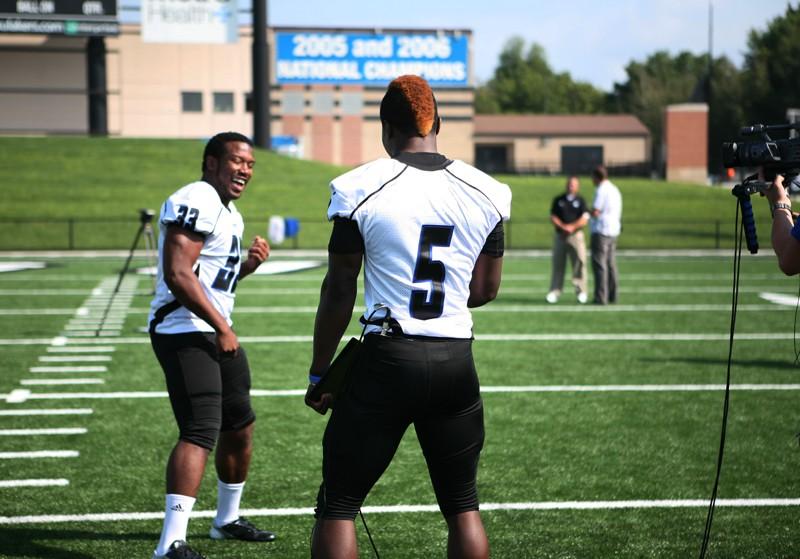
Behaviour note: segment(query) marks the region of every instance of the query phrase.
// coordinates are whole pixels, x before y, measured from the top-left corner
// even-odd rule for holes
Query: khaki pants
[[[585,269],[586,263],[586,249],[583,231],[579,230],[568,236],[555,232],[552,255],[552,271],[550,291],[562,292],[567,256],[569,256],[572,272],[572,283],[578,292],[585,293],[587,289]]]

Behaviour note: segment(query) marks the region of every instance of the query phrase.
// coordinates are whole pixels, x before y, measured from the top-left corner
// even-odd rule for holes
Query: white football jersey
[[[510,218],[511,193],[508,186],[463,162],[429,154],[402,153],[397,159],[380,159],[361,166],[333,180],[330,186],[332,193],[328,213],[328,220],[340,217],[356,221],[363,239],[365,254],[365,320],[377,303],[387,305],[405,334],[434,337],[467,338],[472,337],[472,317],[467,305],[474,265],[490,234],[501,220]],[[376,331],[378,326],[368,326],[367,331]]]
[[[243,233],[243,221],[232,200],[226,208],[213,186],[203,181],[197,181],[183,187],[169,197],[162,206],[159,219],[158,264],[156,293],[151,305],[148,321],[152,329],[155,320],[155,332],[165,334],[192,332],[214,332],[213,328],[206,322],[184,307],[180,305],[164,281],[163,268],[163,246],[167,228],[170,224],[176,224],[205,237],[201,252],[193,268],[208,299],[226,320],[232,325],[230,316],[234,305],[234,292],[238,279],[241,261],[241,241]]]

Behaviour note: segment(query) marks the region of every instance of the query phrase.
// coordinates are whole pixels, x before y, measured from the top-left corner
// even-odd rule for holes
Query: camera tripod
[[[104,312],[96,331],[95,336],[99,337],[100,333],[104,326],[110,309],[119,290],[122,282],[129,269],[132,260],[141,238],[143,235],[145,240],[145,252],[147,260],[152,269],[151,276],[153,284],[153,294],[155,290],[156,275],[155,270],[156,266],[155,253],[156,247],[154,234],[152,226],[152,221],[155,214],[153,210],[145,209],[141,209],[139,213],[140,221],[140,226],[136,233],[125,262],[119,274],[117,282],[113,291],[110,296]]]

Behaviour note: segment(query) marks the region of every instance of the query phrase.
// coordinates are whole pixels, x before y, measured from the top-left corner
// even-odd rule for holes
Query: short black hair
[[[601,182],[608,178],[608,173],[606,168],[602,165],[599,165],[593,169],[592,173],[592,177]]]
[[[201,169],[204,174],[206,170],[206,160],[209,155],[219,159],[225,154],[226,144],[232,142],[242,142],[247,144],[252,147],[254,145],[251,139],[244,135],[236,132],[223,132],[215,135],[208,141],[205,147],[202,159]]]

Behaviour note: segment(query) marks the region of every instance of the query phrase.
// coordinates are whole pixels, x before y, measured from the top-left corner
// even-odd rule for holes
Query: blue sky
[[[505,42],[513,35],[522,36],[528,45],[534,41],[544,46],[552,69],[559,72],[568,71],[576,80],[587,81],[604,90],[625,79],[624,67],[632,60],[641,60],[658,49],[675,53],[685,50],[704,54],[708,43],[708,0],[488,0],[405,0],[389,2],[384,0],[270,0],[269,5],[269,25],[274,26],[331,26],[346,27],[471,29],[474,37],[474,76],[480,81],[489,80]],[[741,65],[750,29],[764,30],[769,20],[786,12],[787,0],[714,0],[714,54],[728,56],[737,66]],[[240,0],[242,9],[250,0]]]

